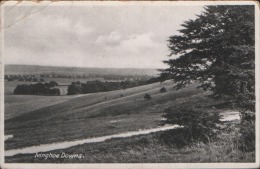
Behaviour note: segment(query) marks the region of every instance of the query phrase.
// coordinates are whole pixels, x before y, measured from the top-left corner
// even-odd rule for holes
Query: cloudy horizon
[[[46,7],[26,6],[18,6],[14,7],[5,7],[4,14],[5,20],[4,24],[5,30],[4,48],[5,54],[4,60],[6,64],[17,64],[36,65],[55,66],[78,67],[117,68],[164,68],[163,60],[167,60],[170,52],[167,46],[167,40],[170,36],[178,34],[178,30],[181,29],[181,24],[185,21],[194,18],[203,11],[203,6],[143,6],[139,5],[110,6],[75,6],[71,5],[65,6],[54,6],[50,5]]]

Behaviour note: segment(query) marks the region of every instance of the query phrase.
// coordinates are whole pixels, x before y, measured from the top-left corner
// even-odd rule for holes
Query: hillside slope
[[[196,85],[192,85],[178,91],[172,89],[173,83],[169,81],[161,84],[157,83],[139,87],[123,90],[92,94],[72,98],[67,101],[50,106],[43,107],[39,109],[12,118],[5,121],[5,135],[14,135],[14,138],[6,141],[6,149],[10,149],[22,147],[62,141],[66,141],[107,135],[124,132],[150,128],[158,126],[160,123],[163,110],[173,104],[177,104],[181,102],[185,102],[187,98],[191,98],[194,96],[205,95],[206,93],[200,90],[196,89]],[[144,100],[143,97],[145,93],[149,93],[152,97],[152,99],[148,101]],[[169,90],[165,93],[160,93],[159,89],[164,86]]]

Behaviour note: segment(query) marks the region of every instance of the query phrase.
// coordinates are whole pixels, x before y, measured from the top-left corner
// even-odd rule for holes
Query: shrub
[[[192,141],[191,135],[189,134],[189,130],[186,128],[175,128],[177,129],[169,130],[165,131],[161,133],[159,138],[161,142],[169,146],[175,146],[179,148],[183,147],[191,143]]]
[[[58,84],[58,83],[54,81],[50,81],[49,83],[49,87],[51,87],[51,88],[59,85]]]
[[[240,111],[240,118],[241,116],[240,125],[240,130],[239,130],[241,135],[239,137],[239,141],[240,143],[239,148],[244,151],[255,151],[255,95],[245,94],[244,93],[239,95],[236,103],[236,107],[238,107]]]
[[[164,93],[168,91],[167,90],[165,87],[163,87],[160,89],[160,93]]]
[[[176,124],[181,126],[187,131],[193,141],[208,141],[217,134],[219,128],[219,124],[223,123],[220,120],[221,117],[219,113],[214,111],[209,111],[202,109],[188,109],[185,107],[177,107],[175,108],[169,108],[165,110],[165,115],[162,116],[167,119],[162,123],[167,124]]]
[[[149,95],[151,94],[145,94],[144,97],[145,100],[151,100],[153,98]]]
[[[82,88],[80,84],[73,82],[72,83],[72,84],[68,86],[67,92],[68,91],[67,95],[71,95],[80,94],[82,93]]]
[[[240,140],[241,144],[240,145],[240,149],[244,150],[245,151],[254,151],[255,149],[255,113],[250,111],[243,111],[245,112],[240,112],[241,119],[241,123],[240,132],[241,133]]]
[[[56,88],[51,89],[49,91],[49,95],[60,95],[60,89]]]

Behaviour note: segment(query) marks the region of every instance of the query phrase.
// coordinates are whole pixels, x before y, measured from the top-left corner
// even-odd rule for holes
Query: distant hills
[[[13,74],[52,74],[73,75],[88,75],[92,74],[99,75],[106,75],[110,74],[117,75],[141,75],[156,76],[159,72],[155,69],[150,69],[146,68],[142,69],[134,68],[93,68],[73,67],[67,67],[49,66],[29,65],[5,65],[5,73],[6,75]]]

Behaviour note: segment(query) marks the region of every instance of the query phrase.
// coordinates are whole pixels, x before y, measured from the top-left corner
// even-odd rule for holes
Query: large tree
[[[254,11],[254,6],[237,5],[237,6],[223,5],[217,6],[207,6],[202,14],[198,15],[196,19],[187,21],[182,24],[183,29],[179,30],[180,34],[169,37],[170,60],[164,61],[170,67],[161,71],[163,75],[168,74],[177,84],[177,90],[193,82],[197,82],[201,84],[200,87],[206,90],[212,90],[216,96],[227,95],[233,96],[242,93],[246,94],[247,96],[254,97],[255,71],[255,56]]]
[[[212,90],[214,95],[219,97],[228,96],[233,100],[236,106],[240,110],[241,120],[240,135],[241,141],[241,147],[244,150],[253,151],[255,148],[255,41],[254,6],[244,5],[233,6],[229,5],[221,6],[209,6],[205,7],[205,11],[194,20],[187,21],[182,25],[183,29],[179,30],[181,34],[169,37],[170,59],[164,62],[169,65],[169,68],[162,70],[162,79],[172,78],[176,83],[176,88],[179,89],[191,83],[195,82],[200,83],[200,87],[206,90]],[[176,122],[176,108],[173,110],[166,111],[167,120]],[[180,115],[185,117],[185,108]],[[187,114],[192,115],[192,113]]]

